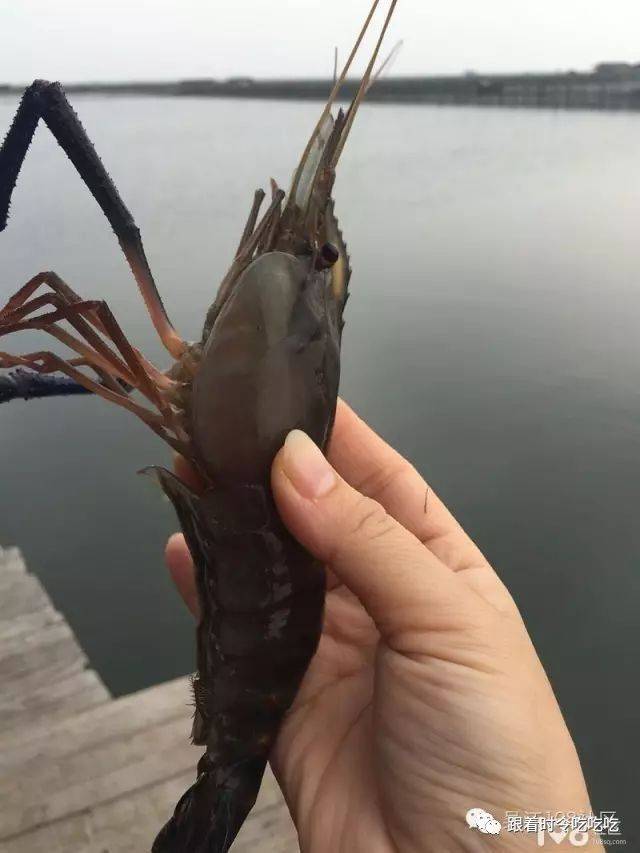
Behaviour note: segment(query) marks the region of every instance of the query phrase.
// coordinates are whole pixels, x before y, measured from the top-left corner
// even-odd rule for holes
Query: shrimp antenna
[[[403,40],[399,40],[394,46],[383,61],[371,79],[366,91],[368,92],[381,76],[385,70],[389,68],[399,53],[403,45]]]
[[[320,166],[316,166],[315,174],[305,195],[309,204],[313,191],[322,173],[323,168],[333,169],[340,152],[336,156],[334,161],[333,156],[339,144],[343,147],[346,139],[342,140],[342,134],[347,123],[350,127],[350,116],[360,102],[354,97],[346,113],[340,110],[335,121],[331,126],[331,134],[324,144],[322,154],[323,162]],[[376,72],[371,75],[368,81],[363,81],[364,89],[362,96],[363,99],[398,54],[403,42],[399,40],[380,65]],[[319,135],[323,135],[321,130]]]
[[[334,56],[333,79],[333,86],[335,86],[337,80],[338,62],[338,49],[337,44],[334,48]]]
[[[330,162],[330,168],[334,169],[338,161],[348,137],[356,115],[360,105],[371,83],[372,72],[393,13],[397,4],[397,0],[392,0],[383,26],[374,50],[357,92],[349,108],[346,122],[339,141]]]
[[[288,204],[294,203],[299,182],[308,156],[324,122],[332,107],[354,59],[380,1],[374,0],[363,26],[343,68],[332,89],[327,102],[306,146],[293,178],[289,196]],[[393,0],[394,7],[397,0]]]

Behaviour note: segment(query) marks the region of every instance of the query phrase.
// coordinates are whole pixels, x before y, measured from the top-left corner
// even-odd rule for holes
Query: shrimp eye
[[[316,262],[316,268],[319,270],[327,269],[333,266],[339,258],[339,252],[337,248],[334,244],[327,242],[320,249]]]

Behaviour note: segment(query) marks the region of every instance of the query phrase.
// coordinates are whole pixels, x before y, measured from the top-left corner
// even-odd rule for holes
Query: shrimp
[[[397,1],[390,2],[379,37],[352,102],[333,116],[333,106],[378,5],[375,0],[305,148],[287,194],[272,181],[270,202],[260,218],[265,192],[257,190],[236,253],[206,317],[201,338],[194,343],[183,340],[169,321],[145,255],[138,229],[59,84],[37,81],[26,90],[0,153],[0,230],[6,225],[9,203],[23,160],[40,117],[45,121],[100,205],[119,240],[158,333],[175,362],[166,373],[155,367],[129,342],[104,300],[84,300],[53,272],[41,273],[22,286],[0,312],[0,335],[38,328],[75,352],[68,360],[46,350],[20,355],[0,354],[0,367],[19,369],[4,385],[4,399],[87,391],[127,408],[188,460],[203,486],[198,492],[163,467],[149,468],[173,504],[194,561],[199,607],[192,740],[205,747],[194,781],[153,843],[153,853],[223,853],[228,850],[254,804],[271,748],[316,649],[322,626],[325,586],[325,569],[292,538],[278,516],[269,484],[271,462],[290,429],[303,429],[325,451],[331,434],[338,393],[343,316],[351,272],[347,250],[331,200],[337,164],[363,98],[375,77],[373,69]],[[34,295],[43,284],[49,291]]]

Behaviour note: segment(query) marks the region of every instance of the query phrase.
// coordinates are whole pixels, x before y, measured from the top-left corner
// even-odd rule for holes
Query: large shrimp
[[[193,678],[195,709],[192,738],[207,749],[198,764],[196,781],[185,793],[152,847],[154,851],[226,852],[255,801],[270,750],[316,648],[321,629],[324,598],[324,569],[292,539],[279,519],[269,487],[270,465],[288,430],[300,427],[324,449],[330,436],[338,392],[341,335],[350,274],[349,261],[331,198],[336,166],[360,104],[373,78],[373,68],[397,0],[391,1],[382,30],[356,94],[348,109],[332,117],[331,109],[380,0],[375,0],[295,171],[288,196],[272,182],[271,201],[262,218],[258,219],[265,192],[257,191],[237,252],[207,315],[200,342],[185,343],[168,320],[144,253],[138,230],[59,85],[37,81],[27,89],[0,152],[0,228],[5,226],[10,196],[39,118],[45,121],[99,203],[117,235],[163,343],[176,361],[166,374],[154,367],[130,344],[104,301],[84,301],[54,273],[41,273],[21,288],[0,312],[0,335],[28,328],[43,330],[76,352],[69,360],[46,350],[18,356],[0,353],[0,367],[19,367],[0,390],[7,400],[15,389],[27,397],[87,390],[131,410],[191,463],[204,486],[198,493],[164,468],[152,469],[175,508],[194,560],[200,613],[197,629],[197,672]],[[135,389],[154,409],[131,397]],[[33,296],[42,284],[52,291]]]

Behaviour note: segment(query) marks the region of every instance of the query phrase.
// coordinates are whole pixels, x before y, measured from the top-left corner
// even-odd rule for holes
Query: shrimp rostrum
[[[346,110],[332,114],[333,105],[380,0],[375,0],[295,171],[288,195],[272,181],[270,200],[261,216],[265,193],[258,189],[235,255],[206,316],[202,337],[194,343],[182,340],[168,318],[145,255],[138,229],[59,84],[36,80],[25,92],[0,152],[0,230],[6,226],[9,203],[24,157],[40,118],[45,122],[101,207],[117,237],[162,342],[175,361],[167,372],[154,367],[129,341],[105,301],[83,299],[53,271],[38,274],[17,291],[0,311],[0,335],[38,328],[71,351],[69,358],[47,350],[18,355],[0,352],[0,367],[17,369],[0,380],[0,400],[89,391],[131,411],[191,463],[203,487],[196,491],[164,468],[151,468],[174,506],[193,558],[199,604],[192,741],[205,747],[194,784],[184,794],[152,847],[155,852],[182,851],[217,853],[228,850],[256,798],[270,750],[316,648],[321,629],[325,589],[324,570],[288,533],[278,517],[269,486],[270,465],[289,429],[304,429],[324,450],[330,437],[338,392],[341,335],[350,274],[346,247],[334,212],[332,192],[337,164],[360,104],[372,80],[380,46],[397,1],[392,1],[356,95]]]

